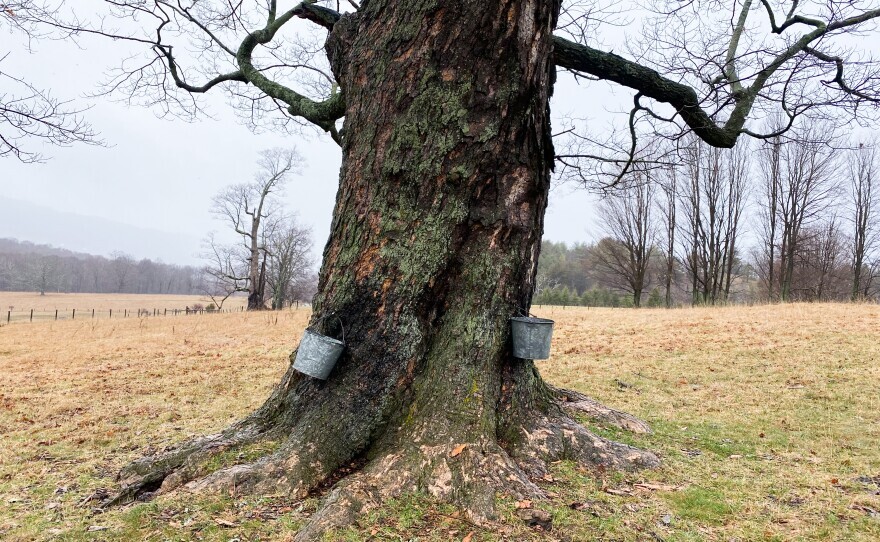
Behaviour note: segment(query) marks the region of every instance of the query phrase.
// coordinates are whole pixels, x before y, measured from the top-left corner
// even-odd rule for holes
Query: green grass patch
[[[689,520],[702,523],[717,524],[723,523],[727,518],[733,514],[733,507],[728,503],[723,494],[715,490],[694,486],[677,493],[671,493],[668,498],[676,516]]]

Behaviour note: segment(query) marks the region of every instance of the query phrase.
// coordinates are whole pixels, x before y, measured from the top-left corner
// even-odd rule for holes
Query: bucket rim
[[[344,346],[345,345],[344,341],[327,336],[314,331],[307,328],[304,332],[312,336],[317,339],[327,343]]]
[[[510,320],[517,322],[532,324],[546,325],[547,324],[552,325],[556,321],[549,319],[534,317],[511,317]]]

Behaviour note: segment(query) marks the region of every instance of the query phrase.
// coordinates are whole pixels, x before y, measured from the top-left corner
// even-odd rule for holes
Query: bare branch
[[[93,127],[83,119],[82,114],[89,108],[72,106],[72,102],[55,99],[49,92],[39,89],[22,79],[0,71],[0,86],[7,90],[0,90],[0,157],[12,156],[25,163],[40,162],[45,159],[40,153],[28,150],[29,146],[41,141],[57,146],[65,147],[78,143],[103,145]]]
[[[236,54],[237,62],[242,73],[247,80],[269,96],[280,100],[288,105],[288,110],[291,115],[302,117],[329,132],[335,128],[335,121],[345,115],[345,103],[341,92],[336,92],[328,99],[322,102],[313,101],[290,88],[271,80],[255,67],[252,61],[254,51],[258,45],[269,43],[284,24],[294,17],[317,13],[311,10],[316,7],[311,2],[304,2],[267,24],[264,28],[250,33],[243,40]],[[320,7],[322,11],[316,12],[323,15],[328,10]]]
[[[799,4],[795,1],[784,22],[779,23],[768,0],[761,0],[770,20],[771,35],[781,35],[796,25],[809,27],[802,35],[777,40],[777,46],[762,42],[756,26],[747,24],[753,0],[745,0],[723,44],[723,32],[699,32],[701,16],[695,0],[684,6],[677,5],[672,11],[661,12],[661,16],[676,20],[680,26],[667,31],[657,30],[644,45],[654,45],[661,64],[666,67],[667,75],[640,63],[556,36],[554,60],[560,68],[614,82],[633,89],[650,99],[672,106],[674,114],[667,122],[680,118],[688,129],[713,146],[731,148],[741,134],[764,138],[778,134],[760,134],[745,126],[757,107],[763,111],[774,103],[792,120],[810,110],[821,108],[846,108],[855,115],[862,103],[880,104],[877,70],[861,72],[857,84],[849,83],[844,76],[844,65],[851,62],[844,56],[819,51],[817,45],[840,33],[857,32],[864,24],[880,18],[880,9],[858,10],[853,3],[829,3],[826,20],[798,15]],[[840,91],[837,97],[816,97],[812,89],[817,84]],[[694,78],[708,89],[702,97],[698,92],[697,86],[684,82],[685,77]],[[834,76],[822,81],[820,74],[829,70],[822,64],[832,64]],[[664,118],[646,107],[642,109],[656,121]],[[749,69],[748,73],[740,69],[740,61]],[[695,11],[686,17],[683,12],[688,8]],[[661,57],[665,51],[671,52],[668,59]],[[662,21],[658,21],[655,28],[664,28]],[[813,57],[815,62],[804,61],[805,57]],[[706,72],[712,71],[721,75],[709,76]],[[743,43],[747,43],[744,51],[739,51]]]

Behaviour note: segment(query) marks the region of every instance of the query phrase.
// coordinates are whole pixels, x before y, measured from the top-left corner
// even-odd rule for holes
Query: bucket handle
[[[537,318],[537,316],[536,316],[520,306],[517,306],[516,309],[517,310],[516,315],[521,317],[524,316],[528,317]]]
[[[316,326],[328,318],[332,316],[336,318],[340,326],[342,334],[342,343],[346,345],[345,338],[345,328],[342,320],[335,311],[330,313],[326,314],[320,318],[315,322],[315,326]]]

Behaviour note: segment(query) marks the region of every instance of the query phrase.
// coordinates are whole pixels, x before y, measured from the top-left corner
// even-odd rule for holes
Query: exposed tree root
[[[296,535],[296,542],[310,542],[321,539],[326,530],[348,526],[362,514],[378,507],[385,501],[409,493],[425,493],[440,501],[451,503],[463,510],[470,521],[479,524],[495,518],[495,496],[501,494],[518,499],[542,499],[545,493],[533,482],[547,475],[549,463],[563,459],[573,460],[586,467],[631,470],[657,467],[660,463],[656,455],[594,435],[579,424],[564,416],[538,416],[530,430],[523,429],[526,438],[521,445],[509,453],[493,442],[411,447],[379,457],[370,462],[360,471],[344,479],[333,488],[309,523]]]
[[[648,424],[642,420],[628,413],[613,409],[585,395],[575,391],[548,386],[560,399],[561,406],[567,410],[582,413],[602,423],[606,424],[638,434],[650,434],[651,430]]]
[[[531,419],[528,427],[521,428],[526,439],[510,451],[512,455],[528,475],[533,478],[541,478],[548,474],[548,464],[560,460],[572,460],[587,468],[631,471],[646,468],[654,468],[660,465],[659,459],[655,454],[624,444],[609,440],[594,434],[572,419],[562,414],[547,414]]]
[[[159,493],[171,490],[204,473],[200,473],[200,466],[213,457],[232,448],[254,442],[265,435],[254,425],[237,424],[224,432],[192,439],[159,454],[144,457],[133,462],[122,469],[117,478],[120,484],[120,491],[104,505],[111,506],[137,500],[146,500]]]
[[[122,488],[110,504],[148,498],[180,488],[194,492],[276,495],[298,498],[329,488],[320,508],[295,537],[298,542],[318,541],[326,530],[348,526],[362,514],[391,499],[418,492],[459,507],[472,522],[479,524],[495,518],[495,496],[500,494],[519,499],[540,499],[545,495],[535,482],[545,478],[552,462],[569,459],[589,468],[631,470],[657,467],[660,461],[654,454],[596,436],[565,414],[565,409],[584,412],[602,422],[640,433],[650,432],[646,423],[630,415],[611,409],[576,392],[550,388],[549,402],[536,402],[516,418],[522,425],[504,432],[514,441],[502,443],[492,434],[473,439],[482,432],[477,426],[456,426],[444,413],[433,411],[416,426],[391,428],[366,451],[349,450],[351,454],[365,454],[370,460],[351,457],[340,464],[339,450],[333,449],[333,438],[323,442],[308,436],[297,423],[266,415],[266,405],[260,415],[250,417],[219,434],[195,439],[159,455],[141,459],[124,468],[119,476]],[[234,452],[265,440],[284,441],[260,457],[248,459],[245,464],[225,465],[210,460],[225,451]],[[458,441],[454,435],[472,435]],[[269,400],[272,410],[278,405]]]
[[[326,480],[333,474],[333,469],[321,461],[321,453],[314,453],[319,449],[314,445],[297,441],[292,438],[277,450],[250,463],[228,466],[201,478],[194,479],[184,486],[186,490],[199,493],[204,492],[263,495],[285,495],[297,498],[305,497],[311,490]]]
[[[496,517],[495,496],[500,493],[520,499],[527,498],[538,499],[544,495],[541,489],[533,483],[510,457],[494,443],[485,442],[455,445],[411,446],[402,451],[385,455],[372,461],[361,471],[345,479],[334,487],[310,521],[296,536],[296,542],[309,542],[320,539],[326,530],[347,526],[364,513],[378,507],[385,501],[410,493],[425,493],[440,501],[451,503],[463,510],[470,521],[480,525]]]
[[[294,497],[303,497],[332,474],[336,465],[325,463],[326,449],[319,444],[303,439],[301,434],[289,428],[260,431],[243,422],[220,434],[194,439],[161,454],[140,459],[125,467],[118,476],[121,487],[120,491],[106,506],[121,504],[135,500],[146,500],[182,487],[187,491],[244,494],[282,494]],[[287,439],[276,449],[243,463],[212,465],[211,460],[223,452],[243,450],[248,446],[278,439],[282,432]],[[233,455],[229,461],[240,459]]]

